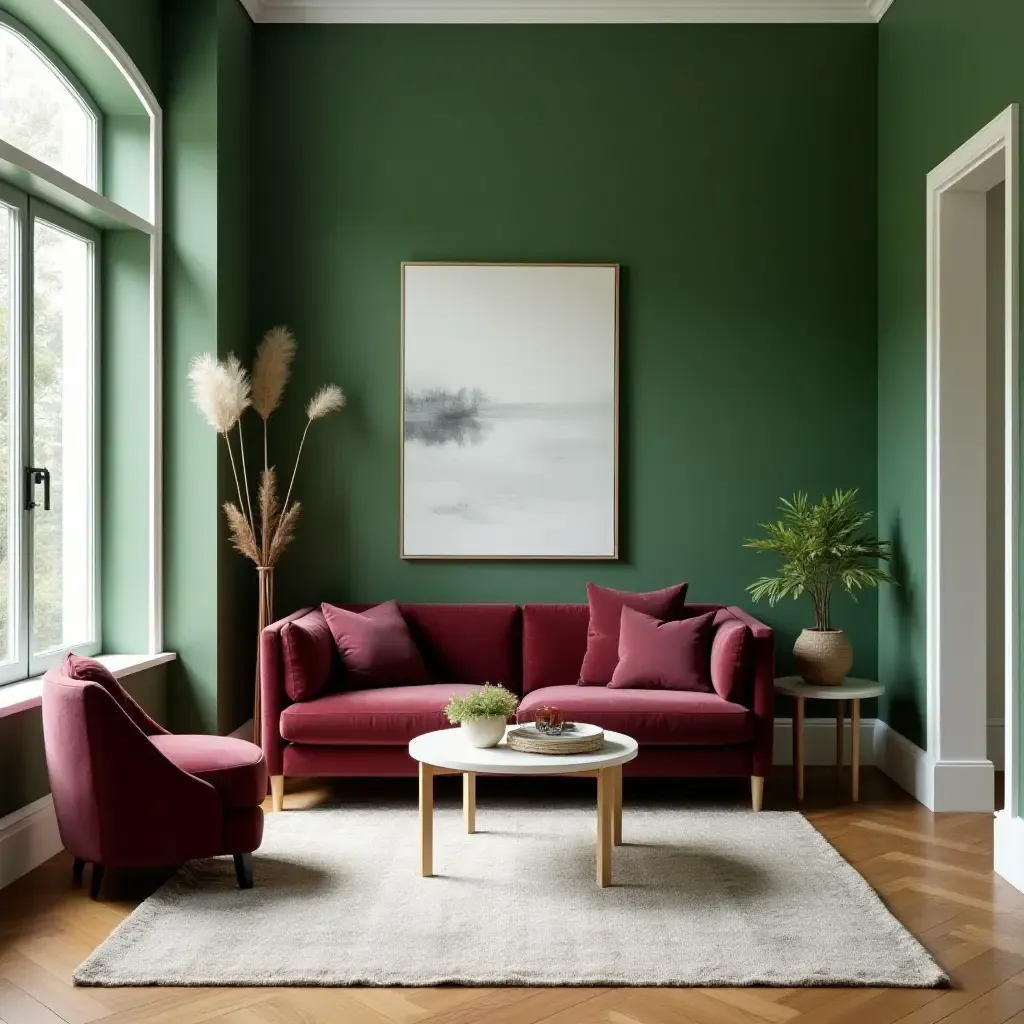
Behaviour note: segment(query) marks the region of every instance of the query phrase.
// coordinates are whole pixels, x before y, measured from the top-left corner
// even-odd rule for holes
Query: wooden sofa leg
[[[75,858],[73,865],[73,880],[76,885],[81,885],[86,864],[85,860],[80,858]]]
[[[764,777],[751,776],[751,787],[752,805],[753,811],[758,812],[762,811],[763,803]]]
[[[94,863],[92,867],[90,886],[90,895],[92,900],[97,901],[99,897],[105,870],[102,864]]]
[[[275,775],[270,777],[271,786],[272,808],[274,812],[282,811],[284,804],[284,775]]]
[[[254,888],[252,857],[251,853],[233,855],[234,864],[236,876],[236,884],[238,889],[243,890]]]

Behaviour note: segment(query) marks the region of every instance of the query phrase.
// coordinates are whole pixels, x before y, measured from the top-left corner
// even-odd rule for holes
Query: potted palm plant
[[[766,598],[772,607],[787,596],[797,599],[806,593],[813,602],[815,625],[802,631],[793,647],[796,669],[807,682],[816,685],[839,685],[853,664],[853,648],[844,631],[832,627],[830,604],[835,589],[844,589],[855,601],[858,590],[896,581],[878,562],[890,560],[890,543],[860,532],[873,516],[857,509],[857,490],[838,490],[812,505],[806,493],[797,493],[790,499],[781,499],[781,520],[760,525],[768,536],[747,541],[745,546],[759,552],[777,552],[784,561],[777,575],[761,577],[747,588],[755,602]]]

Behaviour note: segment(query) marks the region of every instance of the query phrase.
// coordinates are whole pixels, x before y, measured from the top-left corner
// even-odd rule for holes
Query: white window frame
[[[59,663],[66,653],[95,654],[101,650],[102,625],[100,525],[100,422],[99,393],[101,234],[93,225],[0,180],[0,200],[16,212],[16,249],[11,286],[13,310],[9,361],[11,409],[9,465],[10,535],[9,568],[11,579],[9,610],[11,661],[0,665],[0,685],[32,677]],[[89,498],[89,533],[92,580],[91,637],[82,643],[39,654],[33,652],[34,569],[32,559],[35,516],[47,513],[40,508],[27,511],[25,467],[34,465],[32,449],[34,439],[32,377],[32,356],[34,348],[34,237],[38,220],[86,241],[92,249],[92,334],[86,385],[89,390],[89,472],[92,486]],[[66,89],[76,97],[90,121],[88,161],[92,167],[92,179],[81,184],[99,194],[103,185],[102,138],[103,125],[101,110],[70,69],[48,45],[19,20],[0,9],[0,26],[16,35],[31,49]]]
[[[0,28],[5,28],[21,38],[26,45],[35,52],[52,73],[81,104],[91,122],[92,130],[89,141],[89,161],[93,170],[93,180],[80,183],[100,194],[103,190],[103,168],[102,151],[103,117],[101,110],[79,80],[57,53],[51,48],[34,32],[9,13],[0,8]]]
[[[12,625],[13,659],[0,667],[0,685],[35,676],[58,664],[67,652],[92,655],[100,652],[102,631],[100,525],[99,511],[101,495],[99,425],[100,272],[102,239],[99,231],[66,213],[0,182],[0,200],[17,213],[17,248],[20,258],[15,261],[12,277],[12,299],[16,296],[9,363],[10,369],[11,416],[9,464],[10,518],[12,530],[9,564],[12,578],[10,613]],[[32,616],[34,589],[32,557],[35,516],[47,513],[41,509],[26,510],[25,467],[33,465],[33,429],[32,356],[34,348],[34,229],[38,220],[88,242],[92,250],[92,341],[86,383],[91,399],[88,410],[90,439],[89,470],[92,486],[89,503],[92,582],[92,636],[80,643],[37,654],[32,649]]]

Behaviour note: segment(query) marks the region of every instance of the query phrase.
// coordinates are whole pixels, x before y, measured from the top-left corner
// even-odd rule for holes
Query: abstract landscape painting
[[[403,360],[402,557],[407,558],[553,558],[608,559],[617,557],[617,419],[618,267],[613,265],[425,264],[403,264]]]

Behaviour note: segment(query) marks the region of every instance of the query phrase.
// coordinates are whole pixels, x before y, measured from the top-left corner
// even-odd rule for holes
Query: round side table
[[[860,700],[882,696],[885,688],[876,681],[848,678],[839,686],[820,686],[808,684],[801,677],[789,676],[775,679],[775,692],[795,699],[795,712],[793,720],[793,761],[797,800],[804,800],[805,726],[805,699],[836,700],[837,748],[837,769],[842,772],[844,752],[845,709],[848,700],[851,706],[851,740],[852,798],[854,802],[859,800],[860,751],[859,746],[860,718]]]

